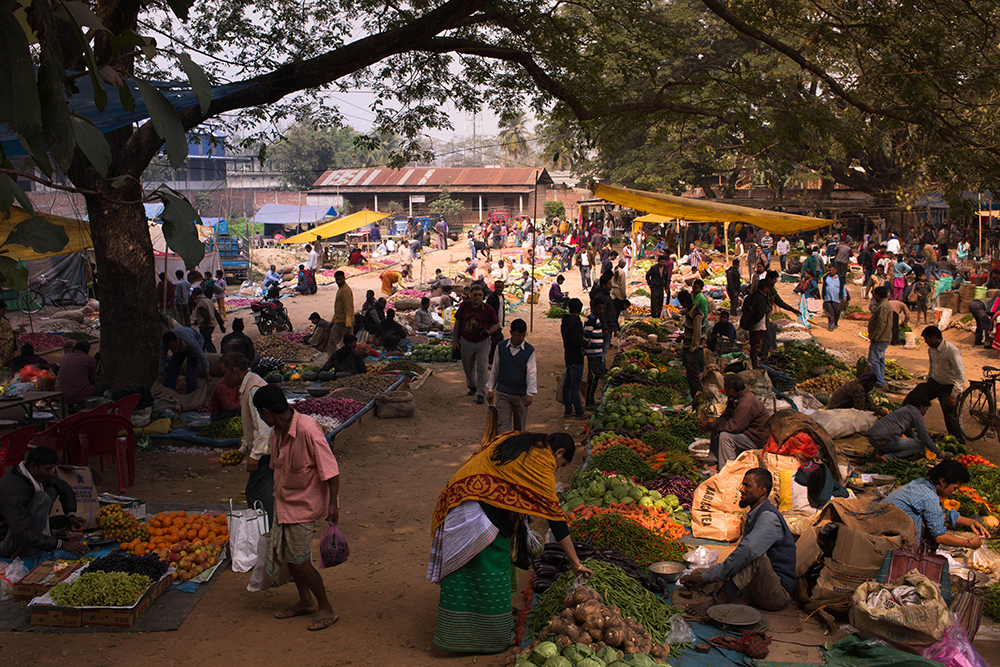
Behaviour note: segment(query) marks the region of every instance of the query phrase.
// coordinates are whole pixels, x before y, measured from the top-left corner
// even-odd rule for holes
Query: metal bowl
[[[193,430],[198,431],[205,428],[211,424],[211,418],[200,418],[198,419],[194,419],[187,423],[187,426]]]
[[[896,477],[891,475],[884,475],[875,474],[871,475],[871,484],[877,486],[883,486],[895,483]]]
[[[321,397],[327,394],[331,391],[330,387],[322,386],[317,386],[315,387],[311,386],[307,387],[307,391],[311,396],[316,397]]]
[[[657,562],[650,565],[649,569],[653,576],[662,580],[666,583],[675,583],[686,568],[683,563],[671,562]]]

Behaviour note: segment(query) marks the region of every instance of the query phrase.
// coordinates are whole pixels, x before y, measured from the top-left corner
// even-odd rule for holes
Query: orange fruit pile
[[[228,528],[225,514],[215,513],[189,514],[184,511],[173,512],[161,512],[141,526],[148,532],[149,537],[145,540],[138,538],[120,545],[121,549],[141,556],[152,554],[176,568],[172,579],[184,582],[196,577],[216,564],[228,539]]]

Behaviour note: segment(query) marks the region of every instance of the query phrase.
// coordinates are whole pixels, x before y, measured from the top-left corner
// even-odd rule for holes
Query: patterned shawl
[[[554,521],[564,521],[565,517],[558,500],[555,487],[556,462],[549,447],[534,447],[528,453],[502,466],[498,466],[491,461],[491,457],[497,446],[516,431],[497,437],[471,457],[453,477],[440,495],[433,514],[431,530],[432,535],[442,523],[450,510],[467,500],[483,501],[493,506]]]

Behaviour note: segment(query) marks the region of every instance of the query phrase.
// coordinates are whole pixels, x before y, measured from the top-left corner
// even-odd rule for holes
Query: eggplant
[[[569,563],[568,557],[561,551],[559,553],[551,552],[543,552],[540,558],[536,563],[541,564],[548,564],[561,570],[565,570]]]
[[[531,585],[533,592],[538,593],[542,593],[552,586],[553,580],[548,579],[540,578],[536,576],[532,581]]]
[[[553,580],[562,574],[562,571],[555,567],[546,564],[542,564],[535,568],[535,576]]]

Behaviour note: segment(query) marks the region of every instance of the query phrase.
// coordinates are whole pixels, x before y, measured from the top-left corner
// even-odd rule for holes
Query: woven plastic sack
[[[321,559],[320,564],[320,568],[334,567],[347,561],[349,557],[350,551],[346,538],[335,524],[331,524],[328,530],[320,542],[320,553]]]

